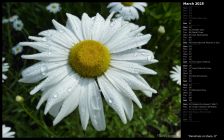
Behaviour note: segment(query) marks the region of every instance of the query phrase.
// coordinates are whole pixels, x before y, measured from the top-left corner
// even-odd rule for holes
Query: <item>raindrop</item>
[[[49,57],[52,53],[49,48],[48,53],[48,55]]]
[[[95,17],[91,17],[93,18],[91,19],[95,21]]]
[[[108,101],[111,105],[112,101],[110,98]]]
[[[59,96],[56,94],[52,96],[55,98],[57,98]]]
[[[52,53],[51,48],[52,47],[48,45],[48,49],[47,53],[48,51],[48,55],[49,57]]]
[[[147,56],[147,53],[142,52],[141,55],[146,56]]]
[[[61,33],[64,33],[64,31],[61,27],[58,31]]]
[[[72,87],[70,87],[66,90],[69,92],[73,91],[72,90]]]
[[[48,68],[46,65],[42,65],[40,69],[41,73],[41,74],[45,76],[47,74]]]

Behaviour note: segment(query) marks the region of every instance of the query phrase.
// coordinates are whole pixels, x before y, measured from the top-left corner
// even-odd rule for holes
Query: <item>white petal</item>
[[[121,52],[126,50],[134,48],[143,46],[144,45],[150,40],[151,36],[150,34],[146,34],[146,35],[139,36],[132,38],[127,38],[120,42],[115,44],[114,46],[111,50],[110,52],[113,53]]]
[[[48,62],[57,61],[66,61],[68,58],[69,57],[65,55],[55,54],[57,53],[42,52],[43,53],[39,53],[30,55],[22,55],[21,57],[24,59],[31,59],[43,61],[50,61]]]
[[[48,112],[51,108],[51,107],[67,98],[67,97],[73,93],[71,92],[75,90],[79,80],[80,79],[79,76],[73,73],[70,73],[69,75],[64,78],[61,82],[56,85],[50,90],[47,92],[51,92],[51,95],[49,95],[46,106],[44,112],[44,114],[47,114]]]
[[[83,82],[79,85],[81,85],[79,101],[79,112],[82,126],[83,130],[86,130],[89,120],[89,117],[90,113],[89,115],[88,102],[88,92],[92,92],[93,91],[88,91],[88,89],[89,81],[85,79],[83,79]]]
[[[44,37],[40,37],[32,36],[27,37],[31,40],[39,42],[46,42],[48,40]]]
[[[65,34],[56,30],[50,29],[51,30],[46,30],[39,33],[39,35],[46,36],[46,39],[49,40],[50,40],[55,43],[65,48],[69,49],[73,44],[73,43],[63,35]]]
[[[38,35],[47,37],[51,37],[53,34],[57,32],[55,29],[47,29],[49,30],[45,30],[38,33]]]
[[[40,90],[52,85],[57,83],[67,76],[69,73],[73,72],[69,66],[64,66],[66,67],[62,67],[52,70],[48,77],[34,88],[30,93],[32,95],[36,93]]]
[[[70,50],[67,48],[63,47],[63,46],[52,41],[47,41],[46,43],[49,47],[48,53],[50,51],[51,53],[51,50],[55,51],[60,54],[63,54],[68,55],[68,54]]]
[[[110,29],[111,19],[114,14],[114,12],[112,12],[107,18],[105,22],[104,21],[104,25],[100,28],[102,28],[99,39],[97,39],[101,42],[103,42],[105,36],[107,36]]]
[[[26,83],[34,83],[39,81],[47,77],[47,75],[43,74],[39,74],[34,76],[29,76],[23,77],[23,78],[19,80],[19,82]]]
[[[154,56],[153,52],[149,51],[150,50],[140,49],[132,49],[130,50],[124,51],[119,53],[111,54],[111,59],[114,60],[121,60],[125,61],[134,62],[142,65],[151,64],[152,62],[153,59],[154,61]]]
[[[106,76],[114,87],[122,94],[127,97],[133,100],[139,107],[140,108],[142,108],[142,106],[139,100],[135,94],[129,86],[125,81],[119,78],[117,78],[117,76],[112,71],[108,70],[105,74]]]
[[[152,95],[152,93],[157,93],[157,91],[155,89],[151,88],[149,89],[151,90],[142,90],[142,91],[146,96],[151,97]],[[146,82],[144,78],[143,78],[139,75],[135,76],[145,84],[149,86],[150,87],[147,82]]]
[[[52,35],[52,36],[47,39],[49,39],[54,42],[58,44],[59,45],[63,46],[65,48],[69,49],[74,45],[73,42],[72,42],[68,39],[66,38],[65,34],[58,31],[57,31],[53,34]]]
[[[91,81],[88,88],[89,89],[88,94],[89,109],[90,117],[92,123],[94,127],[97,131],[102,131],[106,129],[106,126],[104,112],[102,100],[101,95],[99,89],[95,80],[93,81]]]
[[[137,3],[135,3],[132,5],[142,12],[146,11],[145,10],[145,8],[141,5]]]
[[[125,61],[118,61],[112,60],[110,64],[111,66],[116,68],[119,69],[132,73],[139,74],[148,74],[155,75],[158,73],[148,68],[142,66],[136,63],[129,62]]]
[[[19,80],[19,82],[28,83],[33,83],[37,82],[46,77],[47,77],[50,72],[54,69],[62,66],[66,64],[68,62],[57,63],[53,64],[55,63],[46,63],[40,62],[38,63],[33,65],[29,67],[22,71],[22,74],[23,78]]]
[[[22,75],[23,77],[32,76],[41,75],[39,74],[47,75],[48,72],[56,68],[63,66],[67,64],[67,62],[48,62],[50,63],[44,62],[39,62],[27,68],[22,71]]]
[[[122,100],[120,96],[121,96],[118,92],[113,86],[106,78],[103,74],[102,76],[97,78],[100,88],[103,94],[106,101],[109,105],[111,107],[115,110],[121,119],[124,124],[128,123],[127,122],[127,121],[123,107]]]
[[[7,78],[8,77],[4,74],[2,74],[2,79],[6,80]]]
[[[73,31],[73,32],[80,41],[83,40],[84,40],[83,33],[82,34],[82,29],[81,22],[79,18],[71,14],[67,13],[66,14],[68,18],[67,24],[66,27]]]
[[[138,4],[143,6],[146,7],[147,5],[147,3],[145,2],[137,2]]]
[[[132,17],[133,21],[135,19],[139,19],[139,15],[137,10],[133,7],[130,7],[130,14],[132,14],[131,18],[132,16],[133,18]]]
[[[65,32],[68,36],[72,42],[73,43],[77,43],[78,41],[78,40],[72,32],[68,29],[56,21],[54,20],[52,20],[53,23],[56,29],[62,32]]]
[[[120,2],[112,2],[108,4],[107,8],[110,8],[118,4],[120,4]]]
[[[21,42],[17,45],[24,46],[29,46],[39,51],[39,52],[43,52],[47,50],[48,50],[48,46],[42,43],[38,42]]]
[[[93,22],[91,18],[85,13],[83,13],[82,18],[82,23],[81,21],[82,28],[83,36],[85,40],[91,40],[92,38],[91,39],[92,28]]]
[[[111,24],[110,22],[110,26],[108,28],[107,32],[105,32],[103,37],[101,39],[103,44],[107,44],[105,43],[108,42],[112,37],[112,36],[116,35],[117,31],[118,33],[121,28],[122,22],[122,20],[121,19],[118,19],[114,20]]]
[[[104,18],[98,13],[97,13],[95,17],[95,19],[93,23],[92,29],[92,33],[91,38],[93,40],[99,40],[100,37],[103,32],[102,31],[102,27],[104,26],[105,22]]]
[[[53,116],[54,117],[56,117],[59,112],[63,102],[60,102],[56,104],[49,110],[49,114]]]
[[[43,92],[41,97],[36,107],[37,111],[39,109],[42,104],[46,101],[51,94],[52,93],[47,91],[52,90],[50,89],[52,88],[48,89]]]
[[[116,30],[118,31],[109,39],[111,40],[109,40],[105,43],[107,47],[108,46],[112,51],[114,47],[115,47],[117,46],[113,44],[117,44],[115,43],[119,42],[125,38],[126,38],[128,34],[131,30],[130,25],[131,27],[131,25],[127,23],[128,24],[123,25],[121,29],[120,27],[120,30]]]
[[[114,73],[114,76],[115,74],[118,78],[119,77],[124,80],[128,83],[130,87],[136,90],[151,90],[151,87],[146,84],[140,80],[139,79],[137,76],[137,75],[129,73],[130,72],[126,72],[115,68],[110,68],[110,71]]]
[[[82,82],[81,79],[76,88],[69,97],[66,97],[68,98],[64,101],[62,106],[58,114],[54,120],[53,123],[54,126],[59,123],[62,119],[74,111],[77,107],[79,103],[80,91],[80,82]]]
[[[3,125],[3,129],[4,127],[3,132],[6,133],[8,132],[12,129],[9,127],[5,127],[7,126]]]
[[[123,96],[122,98],[123,102],[122,101],[124,109],[124,110],[129,121],[133,118],[134,108],[133,109],[133,104],[132,100]]]
[[[113,12],[117,12],[121,10],[123,10],[121,9],[125,7],[119,2],[117,4],[112,7],[111,8],[109,12],[112,13]]]
[[[128,35],[131,37],[135,37],[136,36],[140,33],[145,29],[145,26],[141,26],[143,27],[138,27],[137,29],[133,29]]]

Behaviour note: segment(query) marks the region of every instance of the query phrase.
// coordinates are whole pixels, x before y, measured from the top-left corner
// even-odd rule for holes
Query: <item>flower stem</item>
[[[161,56],[162,56],[163,59],[165,57],[167,53],[174,44],[177,39],[179,36],[176,36],[172,41],[166,48],[164,52],[163,52]]]
[[[52,136],[55,136],[55,134],[51,131],[48,129],[46,125],[41,123],[42,122],[37,121],[39,120],[37,119],[29,112],[25,106],[26,105],[22,103],[19,105],[21,105],[23,109],[26,113],[28,115],[41,127],[49,134]]]

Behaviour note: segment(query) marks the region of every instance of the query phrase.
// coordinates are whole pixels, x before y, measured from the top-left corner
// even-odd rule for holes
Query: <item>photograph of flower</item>
[[[46,137],[50,138],[91,137],[124,137],[128,138],[141,137],[149,138],[166,137],[181,137],[181,64],[181,3],[161,2],[127,2],[89,3],[85,2],[37,3],[25,3],[11,2],[2,4],[2,121],[2,137]]]

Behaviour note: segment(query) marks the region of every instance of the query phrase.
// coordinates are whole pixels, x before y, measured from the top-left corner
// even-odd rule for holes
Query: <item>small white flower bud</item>
[[[158,29],[158,32],[162,34],[166,33],[165,32],[165,27],[161,25],[160,25]]]
[[[16,102],[23,102],[24,100],[24,98],[22,96],[18,95],[16,97]]]

